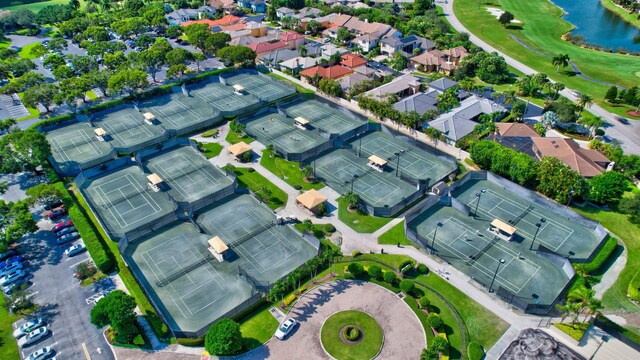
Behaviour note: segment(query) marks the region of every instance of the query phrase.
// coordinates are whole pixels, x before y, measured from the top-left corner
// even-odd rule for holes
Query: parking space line
[[[82,346],[83,350],[85,354],[87,360],[91,360],[91,358],[88,351],[85,343],[83,341]]]

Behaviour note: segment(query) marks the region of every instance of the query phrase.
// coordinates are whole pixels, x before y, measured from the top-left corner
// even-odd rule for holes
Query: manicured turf
[[[37,56],[32,54],[30,50],[40,43],[36,42],[25,46],[26,47],[22,47],[20,51],[18,52],[18,56],[22,58],[32,60],[36,58],[37,58]]]
[[[8,313],[5,307],[5,296],[0,294],[0,359],[13,360],[20,360],[20,355],[16,340],[13,336],[13,329],[12,324],[21,317],[17,315]]]
[[[244,133],[243,136],[239,136],[235,131],[231,130],[230,130],[225,140],[231,144],[235,144],[241,141],[243,141],[248,144],[248,143],[252,143],[253,139]]]
[[[298,162],[288,161],[281,157],[275,156],[272,157],[270,150],[264,150],[260,163],[263,166],[268,170],[295,188],[298,184],[301,189],[305,190],[322,188],[326,185],[320,182],[308,182],[304,181],[304,177],[299,165]]]
[[[94,100],[98,98],[98,97],[95,93],[94,91],[90,90],[86,93],[86,97],[90,100]]]
[[[402,221],[386,232],[379,237],[378,238],[378,244],[389,245],[395,245],[399,244],[403,246],[412,246],[417,248],[417,245],[416,245],[408,239],[406,237],[404,234],[404,221]]]
[[[271,193],[269,200],[265,203],[272,209],[276,209],[286,204],[288,197],[286,193],[257,172],[253,171],[249,171],[249,168],[235,168],[233,171],[237,177],[239,188],[247,188],[254,192],[258,196],[262,198],[266,198],[266,194],[264,194],[265,189],[269,189]]]
[[[624,20],[632,24],[636,27],[640,28],[640,19],[638,19],[638,14],[631,14],[628,10],[616,5],[612,0],[600,0],[600,4],[611,11],[614,12]]]
[[[275,333],[279,325],[277,320],[271,315],[269,311],[271,304],[266,304],[244,318],[240,319],[240,329],[243,337],[244,349],[249,350],[256,348],[271,338]]]
[[[354,211],[352,212],[347,209],[347,205],[342,197],[337,199],[339,206],[338,214],[340,222],[341,221],[359,233],[372,233],[374,232],[392,220],[392,218],[385,218],[372,216],[360,211]]]
[[[22,121],[31,119],[36,117],[40,115],[40,113],[37,109],[28,107],[27,108],[25,104],[25,107],[29,113],[29,115],[21,118],[15,119],[18,121]],[[22,93],[19,93],[18,95],[22,100]]]
[[[422,291],[429,300],[430,302],[429,310],[431,314],[438,314],[445,324],[440,331],[446,333],[450,344],[450,359],[462,359],[462,335],[455,317],[452,311],[442,299],[437,296],[434,292],[423,288],[417,285],[418,291]],[[429,331],[428,331],[428,337],[433,334]],[[462,331],[466,331],[465,326]],[[466,333],[464,337],[469,337]]]
[[[63,5],[67,5],[69,1],[67,0],[53,0],[33,1],[27,4],[27,1],[14,0],[10,0],[6,2],[13,5],[10,6],[2,6],[2,10],[12,10],[14,11],[23,8],[25,8],[36,12],[45,7],[51,5],[57,5],[55,4]],[[80,0],[81,8],[84,8],[86,1]]]
[[[218,155],[219,155],[223,148],[219,143],[200,143],[198,144],[199,148],[205,150],[201,153],[208,159],[212,158]]]
[[[558,75],[550,59],[526,49],[507,35],[512,34],[537,49],[553,56],[560,53],[569,55],[572,61],[576,63],[584,74],[596,79],[617,84],[629,88],[637,84],[640,79],[640,62],[637,57],[603,52],[581,48],[561,39],[562,35],[572,29],[572,25],[561,18],[562,10],[547,0],[532,0],[528,1],[510,0],[501,0],[500,4],[481,2],[474,0],[455,0],[454,9],[456,16],[468,30],[513,58],[563,83],[569,88],[592,95],[595,99],[603,99],[608,87],[581,79],[572,73],[561,71]],[[496,7],[501,5],[502,9],[510,12],[519,20],[523,22],[521,29],[516,23],[506,30],[485,8]],[[615,112],[620,112],[622,108],[617,108]]]
[[[371,359],[376,355],[382,346],[383,336],[382,330],[374,318],[363,312],[352,310],[347,310],[335,314],[329,317],[325,322],[321,331],[321,340],[325,349],[330,355],[339,360]],[[357,344],[345,344],[340,338],[340,332],[344,325],[358,325],[362,330],[362,341]]]
[[[289,85],[294,86],[295,86],[298,93],[303,94],[307,94],[311,95],[315,94],[315,91],[306,88],[296,83],[295,83],[284,77],[274,73],[267,74],[276,80],[281,81]]]

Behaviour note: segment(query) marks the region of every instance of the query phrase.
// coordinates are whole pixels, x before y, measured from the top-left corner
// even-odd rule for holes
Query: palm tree
[[[590,95],[582,93],[581,92],[579,97],[577,101],[580,108],[579,115],[578,113],[579,117],[584,109],[585,108],[590,108],[593,104],[593,99]]]
[[[352,192],[350,192],[346,194],[345,195],[344,197],[349,209],[352,210],[356,208],[358,204],[359,200],[359,196],[356,194]]]
[[[565,54],[557,54],[559,55],[553,57],[552,60],[552,64],[557,67],[556,75],[557,73],[558,75],[560,67],[564,68],[569,65],[570,58],[569,55]]]
[[[314,175],[313,167],[310,165],[308,165],[302,168],[302,172],[304,179],[308,181],[313,179]]]
[[[570,303],[564,304],[566,305],[558,304],[557,303],[556,308],[561,311],[561,323],[571,314],[572,310],[571,304]]]
[[[582,287],[570,293],[567,298],[567,302],[575,304],[577,308],[575,317],[573,321],[575,323],[578,319],[579,315],[587,310],[596,312],[599,307],[599,301],[595,297],[595,290]]]
[[[101,0],[100,5],[102,11],[107,12],[112,8],[111,4],[111,0]]]
[[[504,99],[504,103],[510,105],[514,105],[516,102],[517,101],[516,92],[515,90],[504,90],[501,95]]]
[[[306,57],[308,53],[308,49],[303,45],[302,44],[299,48],[299,52],[301,57]]]
[[[579,123],[586,126],[590,129],[591,129],[591,136],[589,137],[593,138],[596,134],[599,128],[601,128],[606,122],[602,117],[598,116],[593,116],[595,117],[580,118]]]
[[[474,81],[472,79],[468,78],[463,78],[459,83],[460,88],[467,91],[471,91],[475,89],[476,85]]]
[[[70,0],[68,4],[70,6],[74,9],[77,10],[80,8],[80,1],[78,0]]]
[[[555,91],[554,98],[555,99],[557,99],[559,91],[561,91],[565,88],[564,84],[558,82],[551,84],[552,89]]]

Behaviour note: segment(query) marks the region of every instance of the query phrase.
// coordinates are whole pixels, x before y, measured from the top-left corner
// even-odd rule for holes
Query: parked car
[[[82,252],[86,249],[84,245],[82,244],[76,244],[65,250],[65,254],[70,257],[74,256]]]
[[[44,347],[32,353],[27,357],[26,356],[25,360],[43,360],[48,358],[52,355],[53,351],[54,350],[50,347]]]
[[[275,337],[281,340],[284,340],[298,324],[297,321],[292,318],[289,318],[281,324],[275,334]]]
[[[18,288],[23,285],[28,283],[30,279],[30,274],[27,274],[27,275],[23,277],[8,285],[2,286],[2,291],[6,294],[10,294],[17,288]]]
[[[21,262],[24,261],[23,257],[19,256],[13,256],[15,257],[7,258],[7,259],[0,262],[0,269],[2,269],[13,263],[17,262]]]
[[[60,237],[62,236],[70,233],[76,231],[76,228],[72,226],[70,227],[68,227],[61,230],[56,233],[57,236]]]
[[[62,236],[57,239],[57,243],[60,245],[74,240],[80,237],[79,233],[77,232],[73,232]]]
[[[14,272],[10,273],[7,274],[1,277],[0,278],[0,286],[5,286],[15,282],[22,278],[26,276],[27,274],[25,271],[21,270],[15,270]]]
[[[67,221],[65,222],[61,222],[57,224],[50,230],[54,232],[54,233],[59,231],[63,229],[74,225],[72,221]]]
[[[2,269],[0,271],[0,277],[15,271],[23,268],[23,266],[21,262],[14,262],[9,264]]]
[[[4,253],[0,253],[0,261],[8,258],[13,257],[18,255],[18,251],[14,249],[10,249]]]
[[[22,325],[13,331],[13,336],[18,339],[41,327],[45,325],[44,319],[40,318],[35,318],[26,322]]]
[[[24,348],[34,344],[45,338],[49,333],[49,329],[45,326],[32,331],[17,341],[20,348]]]
[[[62,202],[58,201],[51,204],[45,204],[44,207],[45,210],[53,210],[60,207],[64,207],[64,205]]]
[[[58,219],[63,216],[67,214],[67,210],[63,208],[64,209],[60,209],[52,211],[49,217],[50,220],[54,220]]]

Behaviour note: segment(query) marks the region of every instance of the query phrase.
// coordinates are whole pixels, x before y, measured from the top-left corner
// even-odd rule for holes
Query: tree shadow
[[[53,320],[59,313],[58,309],[59,305],[54,303],[43,304],[39,305],[37,309],[33,313],[31,316],[41,318],[48,324],[53,323]]]

